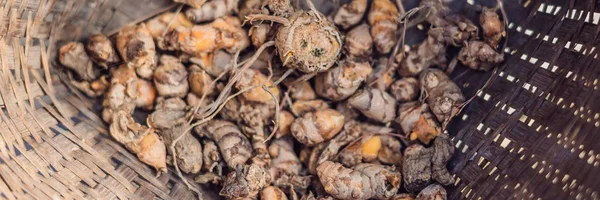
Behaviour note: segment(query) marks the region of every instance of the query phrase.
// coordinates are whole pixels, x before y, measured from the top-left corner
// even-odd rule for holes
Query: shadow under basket
[[[476,72],[460,66],[450,75],[462,89],[466,97],[475,97],[450,125],[448,130],[458,149],[448,167],[456,177],[456,183],[448,189],[450,199],[600,199],[600,103],[594,101],[600,98],[599,84],[600,68],[598,43],[600,31],[600,1],[588,0],[506,0],[504,4],[509,24],[507,31],[506,61],[493,72]],[[3,72],[0,81],[1,128],[0,133],[0,198],[7,199],[186,199],[197,198],[172,172],[156,177],[154,170],[143,164],[134,156],[108,136],[107,127],[98,116],[100,108],[98,102],[71,90],[61,79],[62,68],[55,66],[57,44],[66,41],[82,40],[92,33],[113,34],[126,24],[141,22],[156,14],[178,6],[169,0],[18,0],[4,2],[2,9],[6,20],[1,23],[0,32],[5,38],[0,44],[0,59]],[[476,22],[477,10],[482,6],[497,6],[497,0],[456,0],[450,5],[454,10],[466,15]],[[216,191],[204,189],[202,199],[216,199]],[[402,1],[406,9],[418,6],[418,0]],[[419,39],[407,37],[407,44]]]

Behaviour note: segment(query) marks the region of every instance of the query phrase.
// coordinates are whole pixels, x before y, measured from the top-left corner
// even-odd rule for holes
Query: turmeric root
[[[370,32],[368,24],[362,24],[352,29],[346,33],[344,50],[345,50],[347,56],[351,58],[363,59],[364,60],[368,59],[372,54],[373,39]],[[362,0],[356,0],[355,3]]]
[[[399,74],[404,77],[414,77],[421,73],[424,70],[434,65],[445,66],[447,61],[446,58],[446,46],[443,41],[443,37],[444,31],[440,28],[433,28],[428,31],[426,39],[420,44],[415,48],[412,49],[404,59],[402,54],[398,54],[396,57],[396,61],[400,63],[398,70]]]
[[[221,156],[218,149],[217,145],[213,141],[207,140],[203,140],[203,148],[202,152],[203,158],[203,169],[209,172],[213,172],[215,168],[217,166],[217,170],[220,174],[220,167],[218,166],[221,161]]]
[[[83,44],[78,42],[70,42],[61,47],[59,53],[59,59],[60,63],[71,70],[75,72],[79,78],[85,81],[92,81],[96,79],[100,76],[100,71],[94,67],[92,62],[86,53]]]
[[[455,149],[447,133],[442,133],[435,139],[433,145],[434,151],[432,159],[432,178],[442,185],[449,185],[454,183],[455,181],[451,174],[449,173],[446,165],[451,158],[454,153]]]
[[[348,146],[339,153],[339,160],[344,166],[351,167],[361,163],[366,163],[371,162],[377,159],[380,150],[382,146],[382,142],[379,136],[373,135],[371,136],[363,137],[360,141],[352,144]]]
[[[217,77],[226,71],[231,69],[233,64],[233,56],[227,52],[222,50],[219,50],[212,53],[203,54],[199,57],[194,57],[190,58],[190,61],[195,64],[196,64],[210,75],[213,77]]]
[[[447,193],[446,191],[441,185],[437,184],[433,184],[431,185],[430,185],[425,188],[417,195],[416,200],[446,200],[447,198]]]
[[[288,83],[284,82],[289,89],[290,95],[291,98],[296,101],[301,100],[299,101],[304,101],[315,100],[316,98],[316,94],[313,88],[309,82],[293,83]]]
[[[174,2],[183,3],[188,5],[194,8],[197,8],[202,6],[206,1],[207,0],[174,0]]]
[[[185,15],[181,13],[166,12],[153,18],[144,23],[145,24],[151,35],[154,39],[157,45],[160,49],[167,50],[173,50],[165,40],[165,34],[169,31],[171,31],[179,27],[188,28],[193,26],[193,23],[187,19]]]
[[[390,88],[390,92],[395,98],[397,100],[400,102],[407,102],[416,100],[420,93],[420,89],[418,80],[414,78],[410,77],[406,77],[396,81],[392,84]]]
[[[127,149],[136,154],[141,161],[153,167],[160,172],[167,172],[166,163],[166,151],[165,144],[160,139],[158,135],[152,130],[135,122],[130,113],[120,110],[113,114],[112,122],[109,128],[111,136],[117,141],[122,144],[124,144]]]
[[[376,48],[380,53],[385,54],[389,53],[394,45],[396,44],[397,40],[396,34],[398,25],[396,19],[398,15],[398,11],[395,5],[389,0],[374,0],[371,5],[371,7],[368,16],[368,21],[371,28],[371,33]]]
[[[154,106],[155,99],[157,94],[156,89],[153,83],[149,81],[143,79],[139,79],[133,82],[134,85],[135,83],[136,91],[136,96],[135,101],[136,107],[145,109],[146,110],[151,110]]]
[[[230,168],[234,169],[238,166],[244,165],[248,159],[252,156],[252,149],[248,140],[241,132],[236,125],[230,122],[222,120],[211,120],[204,128],[204,130],[200,130],[196,129],[196,132],[207,137],[216,142],[219,148],[224,160]]]
[[[119,56],[113,47],[112,43],[105,35],[101,34],[96,34],[91,36],[90,36],[86,45],[86,49],[90,59],[100,66],[106,69],[110,66],[117,64],[120,60]]]
[[[468,42],[468,44],[463,47],[459,53],[458,58],[463,64],[475,70],[487,71],[493,68],[495,65],[504,61],[504,57],[503,54],[498,53],[495,49],[488,44],[480,41],[473,40]]]
[[[185,16],[191,21],[195,23],[200,23],[212,21],[216,19],[224,16],[229,15],[237,8],[238,1],[234,0],[211,0],[207,2],[197,6],[193,6],[185,11]],[[201,1],[203,0],[196,0]]]
[[[129,67],[134,68],[136,72],[140,77],[148,79],[152,78],[153,74],[158,62],[158,57],[155,48],[155,44],[151,34],[144,23],[139,25],[133,25],[124,27],[118,34],[116,37],[116,46],[123,59]]]
[[[272,186],[268,186],[262,190],[260,194],[261,198],[261,200],[289,200],[283,191],[277,187]]]
[[[104,75],[99,78],[90,82],[88,81],[78,81],[72,80],[70,81],[72,85],[86,94],[87,96],[92,97],[99,97],[103,95],[108,89],[109,88],[109,84],[106,78],[106,75]]]
[[[335,24],[340,26],[344,29],[348,29],[350,27],[355,25],[360,22],[364,15],[367,9],[367,4],[368,6],[367,0],[354,0],[349,3],[342,5],[335,15],[334,14],[333,20]]]
[[[343,167],[341,164],[328,161],[321,163],[317,168],[318,176],[325,189],[326,192],[336,198],[345,199],[367,199],[371,198],[380,199],[387,199],[394,195],[400,187],[401,183],[401,175],[393,168],[375,164],[360,164],[351,169]]]
[[[372,71],[370,64],[366,62],[341,61],[339,65],[324,73],[319,74],[316,78],[315,85],[316,93],[320,96],[335,101],[340,101],[354,94],[360,85]]]
[[[430,113],[426,112],[427,113],[422,113],[419,118],[414,125],[414,128],[410,135],[410,140],[414,140],[418,139],[420,141],[424,144],[429,145],[430,141],[434,139],[440,134],[441,130],[438,125],[437,122]]]
[[[454,116],[459,112],[461,106],[464,102],[465,98],[460,89],[445,73],[438,69],[429,69],[422,72],[419,79],[422,89],[427,93],[426,99],[432,112],[441,123],[446,124]]]
[[[261,190],[269,184],[271,180],[271,178],[268,172],[265,168],[255,165],[240,165],[234,169],[237,169],[228,174],[223,187],[219,194],[228,198],[242,198],[246,197],[255,198]]]
[[[379,57],[375,62],[374,68],[372,73],[368,76],[367,82],[369,83],[373,83],[374,81],[373,87],[383,90],[387,90],[396,79],[394,76],[395,76],[396,72],[397,64],[393,63],[388,69],[388,58],[386,57]]]
[[[483,7],[482,13],[481,13],[479,18],[483,33],[483,37],[486,43],[490,45],[494,50],[498,45],[500,41],[506,34],[505,28],[503,23],[500,19],[497,13],[497,8],[491,8]]]
[[[341,35],[335,26],[327,20],[325,16],[314,9],[308,11],[299,11],[293,12],[287,17],[256,15],[252,15],[248,16],[250,21],[259,20],[271,20],[281,23],[278,29],[276,36],[275,45],[283,65],[292,68],[297,69],[305,73],[313,73],[326,71],[336,62],[341,54],[342,44]],[[308,1],[308,4],[313,6],[312,2]]]
[[[161,64],[156,70],[154,77],[154,81],[157,91],[160,96],[169,97],[177,97],[181,98],[185,97],[188,92],[189,87],[188,76],[188,72],[183,64],[181,64],[178,58],[171,56],[167,55],[163,55],[160,60]]]
[[[289,138],[282,138],[274,140],[268,149],[269,153],[272,158],[270,168],[269,170],[272,178],[277,179],[282,172],[289,175],[299,175],[302,168],[302,164],[299,159],[296,155],[293,149],[293,141]]]
[[[317,100],[303,100],[297,101],[292,104],[291,109],[292,112],[301,116],[305,114],[306,113],[315,111],[329,108],[329,104],[326,102],[320,99],[315,99]]]
[[[253,69],[243,70],[242,78],[237,82],[236,81],[235,87],[239,90],[241,90],[249,87],[256,86],[264,84],[265,86],[269,87],[270,92],[278,99],[280,92],[277,86],[272,87],[272,81],[267,79],[267,77],[259,71]],[[262,87],[257,87],[242,93],[242,96],[245,100],[262,103],[273,103],[273,96],[266,91]]]
[[[417,192],[421,190],[426,187],[430,183],[431,179],[431,159],[433,155],[433,149],[423,147],[422,145],[417,144],[413,144],[405,149],[402,169],[402,173],[404,181],[404,186],[407,191],[412,192]]]
[[[381,148],[378,152],[377,158],[380,162],[391,165],[397,166],[401,166],[402,162],[402,153],[401,151],[402,145],[398,139],[394,137],[387,135],[380,135],[381,144]]]
[[[149,117],[149,124],[153,127],[157,128],[159,134],[165,141],[165,143],[169,148],[173,142],[182,134],[184,134],[182,139],[178,141],[176,145],[175,144],[176,157],[172,157],[173,162],[177,162],[177,165],[182,172],[187,173],[198,173],[202,166],[202,147],[200,142],[188,132],[184,132],[189,126],[187,123],[186,112],[183,110],[169,108],[169,106],[163,106],[163,107],[154,111]],[[168,150],[169,155],[173,156],[173,153],[170,148]],[[179,102],[183,103],[185,102],[181,101]]]
[[[392,197],[391,200],[413,200],[415,199],[414,195],[407,193],[399,193],[401,194],[397,194]]]
[[[290,130],[291,125],[295,119],[295,118],[290,112],[286,111],[281,111],[279,114],[278,118],[279,118],[278,130],[275,136],[275,138],[280,138],[290,134],[291,131]]]
[[[214,20],[211,24],[196,25],[189,28],[179,27],[169,32],[164,40],[167,40],[169,45],[176,49],[192,55],[198,56],[218,50],[223,49],[231,53],[244,49],[249,46],[250,42],[246,31],[241,28],[241,22],[237,18],[229,16],[225,16]]]
[[[208,96],[212,95],[215,91],[214,85],[212,84],[213,80],[209,75],[198,66],[197,65],[193,65],[188,68],[190,68],[190,72],[188,80],[189,82],[190,91],[194,94],[200,97],[204,95]]]
[[[349,104],[353,107],[359,110],[363,114],[368,117],[372,119],[380,122],[385,123],[392,121],[395,117],[396,113],[396,101],[391,95],[386,92],[379,89],[371,88],[367,88],[360,91],[348,99]]]
[[[312,146],[330,139],[340,132],[343,127],[344,121],[344,116],[335,110],[331,109],[325,109],[307,113],[302,116],[303,117],[298,118],[292,123],[291,128],[291,132],[294,137],[301,143],[308,146]]]

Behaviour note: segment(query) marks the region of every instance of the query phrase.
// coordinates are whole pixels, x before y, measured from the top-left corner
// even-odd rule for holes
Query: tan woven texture
[[[600,31],[600,2],[592,0],[566,0],[524,1],[506,0],[504,4],[510,25],[508,31],[507,61],[495,71],[486,73],[474,72],[460,67],[451,75],[468,96],[474,96],[473,100],[449,129],[458,150],[449,166],[457,178],[457,182],[449,191],[449,199],[600,199],[600,107],[598,42]],[[174,5],[169,0],[4,0],[0,6],[0,35],[6,36],[0,42],[0,103],[3,107],[0,118],[0,199],[187,199],[195,197],[172,172],[155,178],[155,171],[139,162],[137,158],[107,136],[106,126],[97,115],[99,110],[97,103],[70,89],[60,81],[61,68],[55,66],[56,45],[64,41],[81,40],[91,33],[113,33],[126,24],[141,21]],[[481,5],[496,6],[495,0],[456,0],[452,6],[475,20],[477,7]],[[416,5],[416,0],[404,1],[407,10]],[[206,192],[202,199],[214,199],[213,192]]]

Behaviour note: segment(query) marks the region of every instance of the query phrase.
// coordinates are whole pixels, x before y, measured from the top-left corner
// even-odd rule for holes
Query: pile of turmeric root
[[[444,186],[455,184],[455,178],[446,168],[454,152],[454,146],[445,126],[462,110],[466,100],[461,90],[447,74],[450,57],[475,70],[488,70],[504,60],[499,44],[506,34],[498,9],[482,8],[479,27],[464,16],[452,11],[442,0],[423,0],[412,15],[405,14],[403,7],[389,0],[355,0],[339,6],[331,15],[321,14],[309,0],[307,9],[294,8],[289,0],[175,0],[186,5],[182,12],[166,12],[142,23],[125,27],[115,36],[94,35],[82,42],[69,42],[60,47],[59,62],[70,71],[70,85],[91,97],[103,98],[102,119],[109,125],[110,135],[145,163],[161,173],[174,169],[186,180],[221,188],[220,195],[229,199],[254,199],[273,200],[296,199],[447,199]],[[426,32],[425,40],[411,47],[403,46],[404,29],[415,25],[420,23]],[[446,53],[448,48],[461,49],[457,54]],[[137,116],[148,112],[146,120],[133,119]]]

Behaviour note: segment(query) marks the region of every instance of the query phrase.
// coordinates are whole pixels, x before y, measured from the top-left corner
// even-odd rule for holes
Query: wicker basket
[[[457,178],[457,183],[449,191],[449,199],[596,199],[600,198],[600,130],[600,103],[594,103],[600,96],[599,86],[600,68],[598,58],[599,13],[600,1],[581,0],[507,1],[503,4],[510,22],[506,62],[495,71],[486,73],[476,72],[460,67],[451,75],[464,90],[466,96],[476,96],[450,126],[450,132],[458,150],[449,166]],[[13,199],[84,199],[126,199],[187,199],[195,197],[173,173],[155,177],[154,172],[108,136],[106,126],[97,115],[99,108],[95,102],[71,91],[67,85],[60,82],[59,69],[54,67],[56,45],[63,41],[79,40],[95,32],[113,33],[126,24],[141,21],[155,14],[175,6],[170,0],[6,0],[0,7],[4,19],[0,21],[0,34],[6,36],[0,43],[0,60],[2,71],[0,82],[0,102],[6,112],[0,112],[1,127],[0,174],[0,198]],[[496,0],[457,0],[451,6],[475,19],[478,4],[495,7]],[[202,199],[216,199],[213,192],[200,188],[205,194]],[[417,6],[418,0],[403,1],[406,9]],[[409,42],[419,38],[408,38]]]

